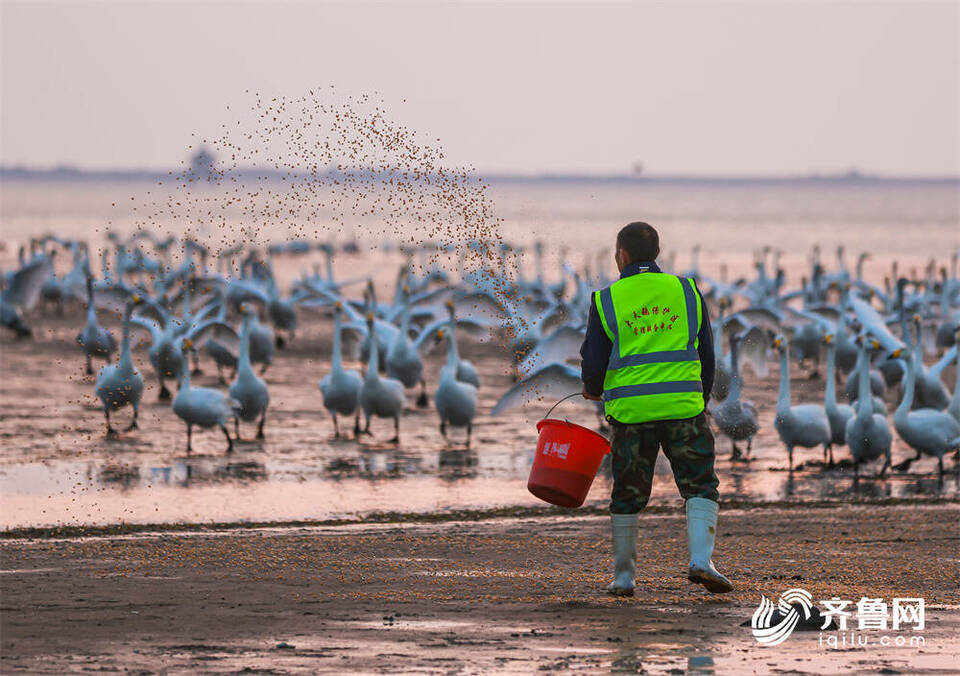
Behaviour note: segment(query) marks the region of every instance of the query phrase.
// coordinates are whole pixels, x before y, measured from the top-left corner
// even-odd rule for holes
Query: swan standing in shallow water
[[[477,389],[474,385],[457,380],[458,359],[453,336],[440,329],[437,334],[438,341],[446,337],[448,344],[446,363],[442,370],[438,386],[435,395],[435,403],[440,419],[440,430],[445,439],[447,439],[446,427],[448,423],[455,427],[466,427],[467,431],[466,445],[469,449],[472,430],[472,421],[476,414],[477,396]]]
[[[455,305],[452,300],[448,300],[446,304],[449,315],[449,339],[456,362],[456,380],[473,385],[475,388],[479,388],[479,379],[477,371],[473,364],[466,360],[460,358],[456,334],[456,324]]]
[[[960,423],[947,412],[929,408],[920,408],[910,411],[915,391],[917,379],[917,368],[909,351],[899,348],[891,354],[891,358],[902,358],[906,363],[906,382],[903,398],[893,417],[894,426],[901,439],[917,452],[916,456],[898,465],[896,469],[908,469],[911,464],[923,455],[929,455],[938,458],[938,473],[942,478],[943,470],[943,456],[950,451],[960,449]]]
[[[93,374],[93,370],[91,362],[92,357],[104,358],[109,361],[117,347],[116,342],[112,334],[107,328],[99,326],[97,319],[94,295],[93,280],[88,269],[86,281],[87,293],[88,300],[86,326],[77,336],[77,341],[84,350],[86,361],[86,374]]]
[[[892,435],[889,424],[882,412],[874,412],[873,399],[871,395],[868,375],[871,349],[877,351],[880,347],[879,342],[871,339],[867,344],[863,338],[858,338],[859,351],[857,368],[859,372],[859,405],[855,415],[846,422],[845,437],[853,458],[855,479],[859,476],[859,467],[862,462],[869,461],[884,456],[886,460],[879,474],[882,479],[891,462],[891,453]]]
[[[743,334],[730,335],[730,381],[725,399],[714,407],[712,413],[718,429],[733,442],[733,452],[730,456],[732,460],[749,457],[754,438],[759,428],[757,420],[757,410],[752,401],[742,401],[740,397],[743,389],[743,380],[740,374],[740,343],[743,339]],[[747,456],[742,456],[736,442],[744,440],[747,442]]]
[[[239,426],[239,419],[249,422],[255,422],[259,416],[256,439],[264,439],[263,429],[265,421],[266,412],[269,402],[269,393],[266,383],[254,373],[251,363],[249,339],[253,316],[249,308],[243,302],[240,306],[240,311],[243,315],[243,322],[240,338],[240,351],[238,362],[236,380],[230,385],[229,396],[241,404],[235,412],[234,420],[235,424],[235,438],[240,441]]]
[[[712,416],[720,432],[732,440],[732,460],[749,457],[752,445],[752,441],[758,430],[757,411],[752,401],[741,400],[742,386],[742,378],[739,371],[739,345],[742,340],[742,334],[735,334],[730,337],[730,377],[727,397],[713,408]],[[747,440],[747,455],[743,456],[735,442]]]
[[[172,403],[173,412],[187,424],[187,455],[192,451],[192,429],[194,425],[204,428],[219,427],[228,441],[226,453],[233,453],[233,443],[226,426],[229,419],[235,415],[235,409],[239,408],[239,402],[231,399],[221,391],[209,388],[192,387],[190,381],[190,371],[187,361],[187,354],[193,347],[191,339],[185,339],[182,346],[179,390]]]
[[[780,354],[780,384],[774,426],[788,451],[789,467],[792,472],[793,466],[792,458],[794,446],[809,448],[823,445],[825,460],[830,449],[831,431],[829,420],[823,407],[813,404],[801,404],[792,406],[790,400],[790,385],[787,342],[784,337],[779,336],[774,339],[774,347]]]
[[[107,436],[113,436],[117,432],[111,427],[110,414],[129,404],[133,409],[133,417],[131,423],[124,431],[138,428],[137,419],[144,386],[144,379],[132,362],[130,343],[130,319],[133,307],[141,302],[140,295],[134,295],[132,301],[127,304],[124,315],[122,339],[118,364],[107,364],[100,369],[95,386],[95,393],[103,405],[107,428]]]
[[[335,305],[334,315],[335,321],[331,372],[320,381],[319,386],[322,393],[324,407],[330,412],[333,419],[335,433],[334,438],[339,440],[340,436],[337,415],[355,415],[354,435],[358,436],[361,432],[359,420],[360,411],[359,404],[359,394],[364,381],[357,371],[347,371],[343,368],[342,353],[342,323],[343,303],[339,301]]]
[[[405,398],[403,385],[400,381],[388,378],[380,378],[378,370],[379,358],[379,341],[374,339],[370,341],[370,356],[367,366],[366,376],[360,390],[359,399],[365,418],[365,423],[364,433],[369,434],[370,421],[372,416],[394,419],[395,427],[395,435],[389,442],[394,443],[399,443],[399,417],[403,409]],[[368,336],[374,336],[374,317],[371,312],[367,316]]]

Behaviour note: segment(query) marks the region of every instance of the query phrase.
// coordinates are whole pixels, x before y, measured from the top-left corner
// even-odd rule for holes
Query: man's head
[[[632,222],[622,228],[618,233],[616,245],[616,263],[620,272],[630,263],[655,260],[660,253],[658,232],[646,222]]]

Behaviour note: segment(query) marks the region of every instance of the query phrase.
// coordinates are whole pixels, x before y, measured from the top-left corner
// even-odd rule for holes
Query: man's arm
[[[612,347],[612,343],[604,330],[593,297],[591,303],[588,318],[586,336],[580,351],[582,360],[581,365],[581,375],[584,385],[584,393],[599,398],[603,391],[603,382]]]
[[[715,376],[715,357],[712,328],[707,306],[698,288],[697,290],[702,306],[702,322],[698,334],[698,352],[702,367],[701,377],[705,406],[709,401]]]

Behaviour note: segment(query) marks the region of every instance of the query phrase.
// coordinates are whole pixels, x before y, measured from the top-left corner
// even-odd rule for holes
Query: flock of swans
[[[340,418],[353,418],[353,436],[369,434],[372,418],[392,420],[397,443],[409,392],[418,409],[430,406],[423,357],[429,347],[446,343],[446,357],[431,398],[445,439],[449,428],[465,428],[468,448],[481,384],[476,367],[459,356],[458,334],[498,340],[515,381],[490,412],[493,416],[536,399],[555,398],[580,390],[578,362],[592,291],[610,283],[604,258],[571,265],[562,253],[547,282],[543,243],[528,247],[473,241],[461,246],[455,282],[432,254],[452,252],[454,247],[430,244],[400,249],[404,256],[389,303],[379,299],[372,278],[335,279],[333,258],[358,253],[357,245],[293,241],[263,249],[241,245],[214,255],[193,239],[160,238],[143,231],[127,239],[112,234],[100,257],[100,276],[95,278],[88,244],[47,235],[21,248],[18,267],[2,275],[0,323],[18,338],[29,339],[34,314],[75,304],[86,306],[86,321],[76,340],[90,375],[94,360],[108,361],[96,375],[94,390],[103,407],[108,436],[117,434],[110,417],[129,405],[133,417],[125,431],[136,429],[145,380],[131,359],[138,337],[149,339],[148,355],[160,397],[185,424],[189,453],[194,428],[221,429],[230,452],[243,424],[256,424],[258,438],[264,438],[270,400],[267,372],[277,352],[295,338],[304,309],[333,318],[333,338],[328,370],[318,383],[323,406],[331,415],[336,439],[342,437]],[[903,471],[921,456],[935,457],[942,477],[944,456],[960,449],[960,387],[954,383],[952,396],[941,377],[949,364],[958,362],[960,290],[956,254],[941,268],[932,260],[923,275],[899,276],[895,262],[881,287],[863,277],[864,252],[851,270],[840,247],[835,265],[826,263],[815,246],[809,260],[809,274],[789,289],[778,251],[757,250],[751,276],[729,280],[725,267],[716,280],[700,272],[696,247],[690,269],[678,271],[669,258],[662,267],[697,280],[713,316],[717,371],[709,409],[715,428],[732,441],[732,460],[748,461],[760,426],[757,407],[744,396],[743,365],[762,379],[777,362],[780,376],[774,427],[785,447],[791,472],[796,449],[822,448],[825,463],[834,464],[837,449],[847,446],[856,477],[863,463],[882,459],[881,477],[890,467],[894,431],[917,455],[893,467]],[[823,400],[795,404],[791,397],[790,360],[824,381]],[[282,295],[274,266],[318,251],[326,258],[326,270],[313,263]],[[216,364],[221,387],[198,387],[191,382],[202,358]],[[110,310],[122,317],[120,343],[100,321],[97,310]],[[463,255],[471,250],[485,263],[468,270]],[[536,277],[524,276],[525,262],[532,252]],[[890,422],[886,401],[899,398]],[[346,368],[355,359],[365,365],[362,372]],[[166,383],[178,384],[173,396]]]

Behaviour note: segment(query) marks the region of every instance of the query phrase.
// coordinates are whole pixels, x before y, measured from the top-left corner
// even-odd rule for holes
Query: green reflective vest
[[[613,344],[603,384],[603,398],[606,416],[624,424],[691,418],[703,412],[704,406],[698,345],[698,332],[703,319],[702,302],[692,280],[664,273],[641,273],[626,277],[595,293],[595,304],[605,331]]]

